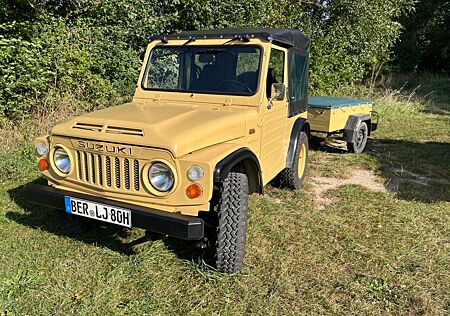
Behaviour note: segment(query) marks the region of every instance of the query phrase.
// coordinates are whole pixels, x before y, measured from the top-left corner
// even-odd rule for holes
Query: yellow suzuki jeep
[[[281,29],[227,29],[187,32],[153,37],[148,46],[134,97],[131,103],[96,111],[56,125],[49,135],[37,138],[35,142],[39,169],[48,181],[48,186],[30,184],[25,187],[26,198],[35,203],[64,210],[70,214],[128,227],[139,227],[153,233],[191,240],[200,240],[211,230],[217,269],[223,272],[238,272],[243,264],[246,232],[248,195],[252,193],[262,193],[264,185],[278,176],[286,187],[295,189],[303,183],[307,163],[310,126],[307,120],[308,55],[310,40],[297,30]]]

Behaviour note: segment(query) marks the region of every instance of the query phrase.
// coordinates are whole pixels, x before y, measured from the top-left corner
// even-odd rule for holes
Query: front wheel
[[[304,182],[305,176],[306,176],[308,157],[309,146],[307,134],[304,132],[300,132],[297,141],[297,145],[294,154],[294,160],[291,168],[286,167],[281,173],[280,176],[281,185],[287,188],[292,189],[296,189],[300,187]]]
[[[248,180],[245,174],[234,172],[230,172],[223,182],[221,190],[219,194],[219,199],[216,210],[217,218],[217,224],[215,234],[215,261],[216,267],[220,272],[229,273],[239,272],[242,268],[245,251],[246,231],[247,224],[248,202],[249,191],[248,186]]]
[[[366,123],[365,122],[361,122],[356,132],[356,138],[353,143],[347,142],[347,148],[349,152],[358,154],[362,152],[364,149],[367,143],[368,135],[368,127]]]

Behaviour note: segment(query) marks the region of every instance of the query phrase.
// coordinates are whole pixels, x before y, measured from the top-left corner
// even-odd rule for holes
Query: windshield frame
[[[218,95],[229,96],[248,97],[252,97],[259,93],[261,88],[263,68],[264,65],[263,62],[265,51],[263,46],[259,44],[255,43],[236,43],[228,44],[192,44],[184,46],[179,44],[175,45],[159,44],[153,46],[148,54],[147,60],[145,60],[145,67],[140,84],[141,89],[145,91],[177,93],[206,95]],[[145,81],[148,75],[150,64],[152,54],[154,49],[163,47],[172,48],[184,48],[188,50],[194,47],[209,49],[218,48],[216,49],[230,48],[238,46],[250,46],[258,48],[260,51],[258,72],[257,85],[255,91],[251,94],[235,93],[231,92],[211,91],[191,91],[180,89],[149,88],[145,86]]]

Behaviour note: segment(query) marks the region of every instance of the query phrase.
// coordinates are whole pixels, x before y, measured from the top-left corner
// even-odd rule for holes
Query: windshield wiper
[[[183,54],[187,52],[188,51],[194,47],[186,47],[189,43],[193,42],[197,39],[194,37],[190,37],[187,41],[180,46],[180,49],[181,47],[182,51],[170,51],[160,55],[157,57],[164,57],[176,54]]]
[[[222,45],[222,46],[226,45],[230,43],[238,40],[244,42],[250,42],[250,35],[246,34],[247,35],[240,36],[236,36],[231,39],[223,44]]]
[[[182,47],[188,45],[190,43],[195,41],[197,39],[193,36],[191,36],[186,42],[182,44]]]
[[[203,50],[199,50],[198,53],[222,53],[229,50],[230,49],[234,46],[230,46],[226,48],[218,48],[221,46],[225,46],[230,43],[235,41],[250,42],[251,37],[247,34],[243,36],[236,36],[221,45],[217,47],[207,48]],[[193,42],[197,39],[193,36],[191,36],[187,41],[180,46],[179,45],[180,50],[178,51],[170,51],[162,54],[157,57],[164,57],[176,54],[184,54],[196,46],[192,46],[186,47],[189,43]]]

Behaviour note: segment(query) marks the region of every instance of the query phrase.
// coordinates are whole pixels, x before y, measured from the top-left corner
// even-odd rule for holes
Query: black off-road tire
[[[307,170],[308,162],[309,145],[307,133],[301,131],[298,136],[297,145],[294,154],[294,161],[292,167],[288,168],[287,166],[280,174],[280,185],[283,187],[294,190],[297,189],[303,185]],[[299,169],[300,157],[302,145],[305,145],[306,149],[304,153],[305,156],[303,172],[301,176],[299,176]]]
[[[364,150],[367,143],[368,137],[368,127],[366,123],[365,122],[361,122],[356,132],[356,138],[354,142],[347,142],[347,148],[350,153],[354,153],[358,154],[362,152]]]
[[[217,225],[215,235],[215,264],[218,271],[225,273],[234,273],[239,272],[242,268],[245,251],[247,221],[249,189],[247,176],[244,173],[230,172],[224,181],[220,190],[219,199],[216,210],[217,214]]]

